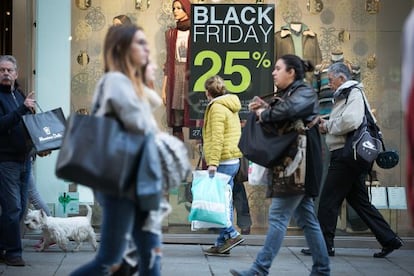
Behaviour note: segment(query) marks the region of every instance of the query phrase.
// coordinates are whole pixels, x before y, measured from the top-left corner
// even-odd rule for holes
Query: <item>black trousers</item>
[[[239,182],[235,182],[233,188],[233,200],[234,208],[236,209],[237,221],[237,225],[241,228],[247,228],[251,227],[252,223],[247,195],[246,196],[246,191],[243,182],[237,183]]]
[[[334,240],[338,214],[344,199],[351,205],[375,236],[378,241],[384,248],[396,235],[376,208],[371,204],[369,200],[367,188],[365,184],[366,173],[362,172],[350,167],[349,163],[342,158],[342,149],[331,152],[331,159],[326,180],[321,194],[318,212],[318,217],[327,247],[330,248],[334,247]]]

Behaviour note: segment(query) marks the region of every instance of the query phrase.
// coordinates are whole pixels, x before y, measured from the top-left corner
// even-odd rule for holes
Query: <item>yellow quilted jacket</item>
[[[230,94],[225,94],[225,95],[214,98],[207,107],[204,116],[203,139],[203,147],[205,158],[207,165],[211,165],[218,166],[220,162],[231,159],[241,158],[242,154],[238,147],[238,143],[241,135],[241,131],[240,118],[238,114],[241,108],[241,104],[238,96]]]

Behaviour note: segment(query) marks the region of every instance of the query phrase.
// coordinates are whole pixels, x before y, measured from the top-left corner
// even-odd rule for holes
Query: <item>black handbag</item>
[[[23,123],[29,135],[36,152],[40,152],[59,149],[62,142],[65,129],[66,120],[64,116],[63,112],[61,108],[57,108],[49,111],[44,112],[38,113],[23,115],[22,117]]]
[[[159,156],[155,141],[154,134],[137,134],[126,132],[118,121],[112,117],[99,117],[91,115],[72,114],[68,120],[63,141],[58,157],[55,170],[56,175],[61,178],[90,187],[95,190],[115,196],[131,199],[138,203],[140,210],[158,210],[162,193],[161,170]],[[93,113],[98,109],[100,99],[102,95],[102,85]]]
[[[296,141],[298,137],[298,131],[293,131],[283,134],[278,134],[276,128],[272,125],[267,125],[256,121],[256,116],[254,112],[249,112],[246,123],[242,131],[238,146],[243,154],[244,157],[253,162],[267,168],[270,168],[278,162],[283,155],[289,148],[290,145]]]

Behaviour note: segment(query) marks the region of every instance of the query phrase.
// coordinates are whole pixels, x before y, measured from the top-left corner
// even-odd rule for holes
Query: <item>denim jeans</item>
[[[0,162],[0,204],[2,211],[0,217],[0,250],[6,250],[5,257],[9,259],[10,258],[21,257],[22,253],[20,222],[22,220],[25,210],[27,202],[27,166],[26,162]]]
[[[250,270],[261,275],[268,275],[272,262],[277,255],[281,246],[291,217],[293,216],[296,221],[297,225],[303,229],[306,240],[311,250],[313,263],[312,270],[310,275],[330,275],[329,258],[321,230],[318,221],[314,212],[314,206],[311,198],[303,195],[294,196],[273,198],[269,210],[269,226],[265,242],[263,247],[259,252],[253,265]]]
[[[160,247],[160,236],[142,230],[143,225],[148,215],[148,212],[140,212],[133,201],[124,198],[120,198],[101,193],[96,193],[97,200],[102,207],[101,239],[97,255],[92,261],[74,271],[71,275],[80,275],[91,276],[110,275],[110,270],[113,265],[120,264],[128,244],[128,240],[131,235],[138,250],[139,258],[139,275],[160,276],[161,254],[157,253]]]
[[[239,233],[234,227],[232,223],[230,227],[225,228],[221,228],[220,231],[219,236],[216,241],[215,246],[220,246],[224,245],[226,239],[233,238],[234,238],[239,235]],[[239,169],[239,163],[235,163],[237,164],[227,164],[223,165],[223,164],[219,165],[217,169],[217,172],[223,173],[231,176],[231,178],[228,184],[232,187],[230,188],[233,189],[234,184],[233,180],[235,176]],[[233,203],[231,201],[230,204],[230,221],[233,223]]]
[[[28,197],[29,203],[31,203],[35,209],[40,210],[40,209],[44,210],[47,216],[50,216],[50,210],[48,206],[41,197],[37,189],[34,176],[33,169],[33,162],[27,162],[29,163],[28,168],[28,180],[27,184],[28,188]]]

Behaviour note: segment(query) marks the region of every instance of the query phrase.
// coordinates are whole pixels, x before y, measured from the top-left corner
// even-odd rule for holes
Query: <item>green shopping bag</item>
[[[192,188],[193,200],[189,216],[189,221],[200,221],[213,223],[225,227],[229,227],[229,212],[230,198],[226,194],[226,189],[231,176],[216,172],[214,177],[210,177],[208,171],[193,171],[193,177]]]

